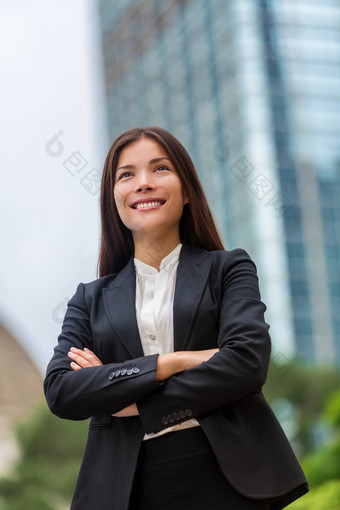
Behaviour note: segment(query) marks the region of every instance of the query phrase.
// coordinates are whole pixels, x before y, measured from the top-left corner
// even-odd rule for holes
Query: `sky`
[[[0,320],[25,348],[43,374],[57,342],[67,302],[74,294],[79,283],[96,279],[100,237],[99,191],[98,182],[110,142],[107,138],[104,96],[104,82],[97,17],[94,0],[30,0],[2,0],[0,4],[0,115],[1,142],[0,233],[1,237],[0,264]]]

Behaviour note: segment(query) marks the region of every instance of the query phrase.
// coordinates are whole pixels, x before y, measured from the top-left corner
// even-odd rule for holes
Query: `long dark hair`
[[[209,251],[216,250],[225,250],[194,165],[188,153],[182,144],[169,132],[163,128],[156,126],[149,126],[144,128],[132,128],[122,133],[112,142],[105,160],[101,184],[101,196],[100,200],[101,212],[101,241],[99,259],[99,277],[118,272],[127,264],[130,258],[134,253],[134,245],[131,231],[124,225],[119,216],[114,197],[114,191],[115,177],[119,156],[123,148],[129,144],[145,137],[153,139],[163,147],[176,170],[184,189],[188,193],[189,203],[185,204],[179,227],[179,231],[181,242],[186,241]]]

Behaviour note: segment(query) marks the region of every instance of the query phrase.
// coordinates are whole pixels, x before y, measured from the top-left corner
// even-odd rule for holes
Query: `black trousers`
[[[270,510],[268,500],[258,500],[246,498],[235,491],[226,479],[221,471],[211,447],[201,427],[197,427],[169,433],[152,439],[143,441],[139,457],[130,503],[129,510],[206,510],[210,508],[217,510]]]

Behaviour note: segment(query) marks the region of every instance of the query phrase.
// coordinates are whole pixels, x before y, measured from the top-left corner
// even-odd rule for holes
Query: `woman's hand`
[[[124,417],[128,417],[135,416],[139,415],[138,409],[136,404],[135,403],[130,405],[118,412],[114,414],[112,414],[112,416],[121,418]]]
[[[219,351],[218,347],[213,349],[209,349],[198,351],[181,351],[180,353],[182,357],[183,370],[191,369],[196,367],[202,363],[207,361]]]
[[[219,351],[218,347],[213,349],[210,349],[198,351],[178,351],[171,353],[157,356],[157,368],[155,377],[158,382],[165,380],[173,375],[188,369],[194,368],[202,363],[207,361],[215,354]]]
[[[103,364],[99,358],[90,350],[84,347],[84,350],[75,348],[76,347],[72,347],[68,353],[68,357],[73,360],[70,364],[70,367],[74,370],[79,370],[83,368],[98,366],[102,366]]]
[[[171,353],[160,355],[158,356],[157,361],[156,380],[161,381],[166,379],[179,372],[196,367],[202,363],[209,360],[209,359],[220,350],[216,348],[214,349],[210,349],[199,351],[178,351]],[[135,416],[139,415],[138,409],[136,404],[131,405],[112,415],[112,416],[121,418]]]
[[[178,351],[158,356],[157,360],[156,381],[162,381],[182,371],[196,367],[202,363],[209,360],[220,349],[217,348],[198,351]],[[104,365],[99,358],[90,350],[85,347],[83,350],[72,347],[68,353],[68,357],[73,360],[69,366],[74,370],[79,370],[84,368]],[[121,418],[135,416],[139,415],[138,409],[136,403],[134,403],[114,414],[112,416]]]
[[[90,350],[86,348],[83,350],[72,347],[68,353],[68,357],[75,361],[70,362],[70,365],[73,370],[79,370],[87,367],[102,366],[103,364],[99,358]],[[137,416],[139,414],[136,403],[131,405],[112,415],[120,418],[125,417]]]

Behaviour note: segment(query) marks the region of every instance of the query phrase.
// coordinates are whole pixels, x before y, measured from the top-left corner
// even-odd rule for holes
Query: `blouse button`
[[[151,340],[155,340],[156,336],[154,334],[150,334],[149,337]]]

